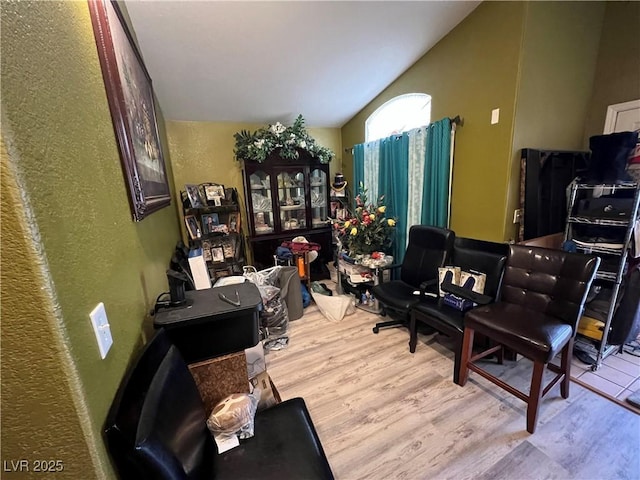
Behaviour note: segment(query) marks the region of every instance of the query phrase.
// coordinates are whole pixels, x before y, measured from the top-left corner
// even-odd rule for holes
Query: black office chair
[[[379,284],[372,289],[373,294],[383,308],[384,314],[388,314],[393,319],[377,323],[373,329],[373,333],[378,333],[380,328],[391,326],[408,325],[410,309],[420,300],[418,290],[424,290],[428,293],[437,294],[438,274],[438,268],[444,266],[452,251],[455,235],[453,231],[442,228],[424,225],[415,225],[410,228],[408,244],[403,263],[394,267],[400,267],[400,279]]]

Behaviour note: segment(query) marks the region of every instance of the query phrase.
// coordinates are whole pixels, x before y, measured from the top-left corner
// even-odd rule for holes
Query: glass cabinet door
[[[305,196],[305,189],[304,174],[302,170],[283,171],[277,175],[278,189],[278,197],[280,208],[280,226],[283,231],[301,229],[307,227]]]
[[[274,231],[273,205],[270,186],[270,175],[262,171],[257,171],[250,176],[251,197],[253,216],[253,222],[256,235],[266,234]]]
[[[310,195],[312,218],[312,228],[316,228],[326,226],[326,221],[328,216],[327,195],[327,176],[325,172],[319,169],[315,169],[311,171],[310,180]]]

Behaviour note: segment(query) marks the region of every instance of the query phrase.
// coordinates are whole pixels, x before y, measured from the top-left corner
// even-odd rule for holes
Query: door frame
[[[610,105],[607,108],[604,130],[603,133],[606,134],[615,133],[615,127],[618,115],[623,112],[636,109],[640,110],[640,99],[621,103]]]

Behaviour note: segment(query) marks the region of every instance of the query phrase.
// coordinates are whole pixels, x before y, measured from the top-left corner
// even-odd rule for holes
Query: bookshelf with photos
[[[239,205],[237,192],[235,188],[225,188],[223,184],[206,183],[202,184],[185,184],[185,190],[180,192],[187,237],[190,248],[201,248],[212,283],[221,277],[242,274],[242,268],[245,264],[244,243],[241,227],[241,213]]]

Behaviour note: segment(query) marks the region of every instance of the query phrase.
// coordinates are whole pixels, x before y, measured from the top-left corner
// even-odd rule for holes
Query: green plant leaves
[[[244,129],[234,134],[235,142],[234,154],[237,160],[250,160],[263,163],[275,149],[280,149],[279,154],[283,159],[294,160],[299,159],[299,150],[306,150],[311,156],[316,158],[322,163],[329,163],[335,154],[329,149],[319,145],[308,133],[305,128],[304,118],[300,114],[291,126],[287,127],[279,123],[258,129],[254,134]]]

